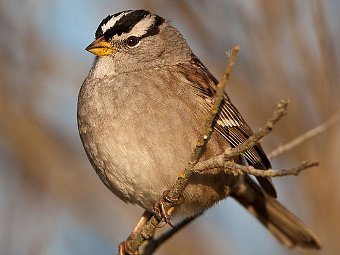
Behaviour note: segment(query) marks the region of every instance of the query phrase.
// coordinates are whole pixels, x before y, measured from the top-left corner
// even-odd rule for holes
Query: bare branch
[[[235,175],[239,175],[247,173],[247,174],[259,177],[267,177],[271,178],[292,175],[298,175],[302,171],[309,168],[314,167],[319,165],[318,162],[309,163],[305,161],[299,165],[293,168],[276,170],[277,169],[269,169],[265,171],[262,169],[255,169],[254,167],[241,165],[231,161],[225,161],[223,153],[222,155],[215,157],[203,162],[199,162],[194,169],[196,173],[203,172],[209,169],[218,168],[222,169],[226,172]]]
[[[291,150],[303,143],[321,134],[331,126],[337,122],[339,120],[340,116],[340,112],[338,112],[325,122],[322,124],[310,130],[299,136],[293,140],[283,145],[280,145],[279,147],[272,151],[268,157],[270,159],[272,159],[281,155],[286,152]]]

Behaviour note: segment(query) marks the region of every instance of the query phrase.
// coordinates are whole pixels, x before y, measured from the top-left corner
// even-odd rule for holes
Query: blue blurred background
[[[289,114],[263,143],[268,152],[328,119],[339,111],[340,2],[336,0],[314,1],[305,0],[279,1],[266,0],[212,1],[131,1],[80,1],[2,0],[0,4],[0,214],[0,254],[8,255],[35,254],[83,254],[115,254],[118,243],[127,237],[143,210],[118,200],[100,181],[91,167],[80,143],[76,123],[76,107],[78,91],[93,61],[93,56],[83,49],[93,40],[95,30],[102,19],[108,15],[122,10],[144,8],[156,13],[170,20],[183,34],[195,52],[216,77],[220,77],[227,62],[224,52],[236,44],[241,44],[241,50],[228,92],[236,105],[253,128],[257,128],[270,117],[277,101],[282,98],[290,99]],[[340,150],[339,123],[316,138],[272,161],[275,168],[291,167],[303,160],[320,161],[321,166],[303,173],[299,176],[276,179],[280,200],[293,211],[318,234],[325,248],[320,252],[285,249],[250,215],[235,202],[229,199],[218,204],[159,249],[156,254],[340,254],[340,225],[339,168],[337,160]]]

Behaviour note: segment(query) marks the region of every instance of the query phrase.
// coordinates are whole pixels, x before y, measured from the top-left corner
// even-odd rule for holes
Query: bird
[[[145,9],[122,11],[104,18],[95,32],[95,40],[85,49],[96,56],[93,64],[80,89],[77,108],[78,129],[82,143],[89,160],[103,183],[117,196],[125,202],[139,205],[148,212],[152,212],[155,204],[166,190],[172,186],[178,177],[179,171],[185,168],[198,138],[202,135],[202,126],[210,111],[216,92],[218,81],[192,51],[181,33],[166,19]],[[236,176],[217,169],[212,169],[205,172],[193,175],[183,193],[183,201],[174,209],[173,216],[182,219],[200,214],[227,197],[232,197],[249,211],[284,245],[288,247],[296,246],[318,249],[322,246],[316,235],[277,200],[277,193],[270,178],[259,177],[255,180],[246,174]],[[253,132],[225,92],[214,126],[214,130],[202,156],[200,162],[221,154],[228,148],[238,146],[252,136]],[[260,143],[258,143],[234,160],[265,171],[272,166]]]

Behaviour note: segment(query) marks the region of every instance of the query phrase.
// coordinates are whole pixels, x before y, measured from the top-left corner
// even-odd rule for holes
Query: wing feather
[[[226,93],[220,108],[214,128],[234,147],[235,147],[247,140],[253,133],[250,128],[234,105],[231,102],[227,94]],[[205,111],[209,111],[213,101],[213,97],[216,91],[216,86],[218,82],[214,76],[208,71],[195,55],[193,55],[191,64],[178,64],[179,70],[182,74],[189,82],[196,91],[197,95],[206,99]],[[256,168],[265,170],[271,168],[271,164],[263,150],[261,144],[257,144],[243,154],[249,165],[250,165]],[[275,188],[269,178],[258,177],[257,179],[264,190],[273,197],[276,197],[276,193]]]

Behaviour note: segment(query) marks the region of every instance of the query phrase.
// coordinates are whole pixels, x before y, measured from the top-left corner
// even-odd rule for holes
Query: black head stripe
[[[99,25],[95,33],[95,38],[97,39],[103,35],[102,26],[107,23],[110,19],[114,17],[114,15],[110,15],[108,16],[104,19],[102,21]]]
[[[159,33],[159,26],[165,21],[164,18],[161,17],[157,15],[155,19],[155,24],[149,28],[147,32],[143,37],[151,36],[155,35]]]
[[[103,35],[103,33],[102,26],[108,23],[112,18],[116,17],[125,11],[120,11],[122,12],[119,12],[113,15],[109,15],[104,19],[102,21],[99,25],[97,29],[95,34],[95,38],[97,39]]]
[[[139,10],[132,12],[124,16],[119,20],[117,21],[115,25],[104,33],[104,37],[107,39],[112,37],[112,36],[116,35],[120,36],[122,33],[126,33],[130,32],[133,27],[141,20],[148,15],[150,15],[151,14],[147,11],[143,10]]]
[[[105,31],[103,31],[103,27],[112,19],[125,12],[120,12],[113,15],[110,15],[103,20],[100,24],[95,34],[96,39],[102,36],[104,36],[107,40],[111,38],[116,35],[120,36],[123,33],[129,33],[133,28],[136,24],[146,17],[152,15],[149,11],[143,10],[138,10],[134,11],[125,11],[127,14],[123,16],[111,27]],[[157,34],[159,31],[159,27],[164,21],[164,19],[160,17],[155,15],[155,24],[149,28],[147,32],[143,37]]]

